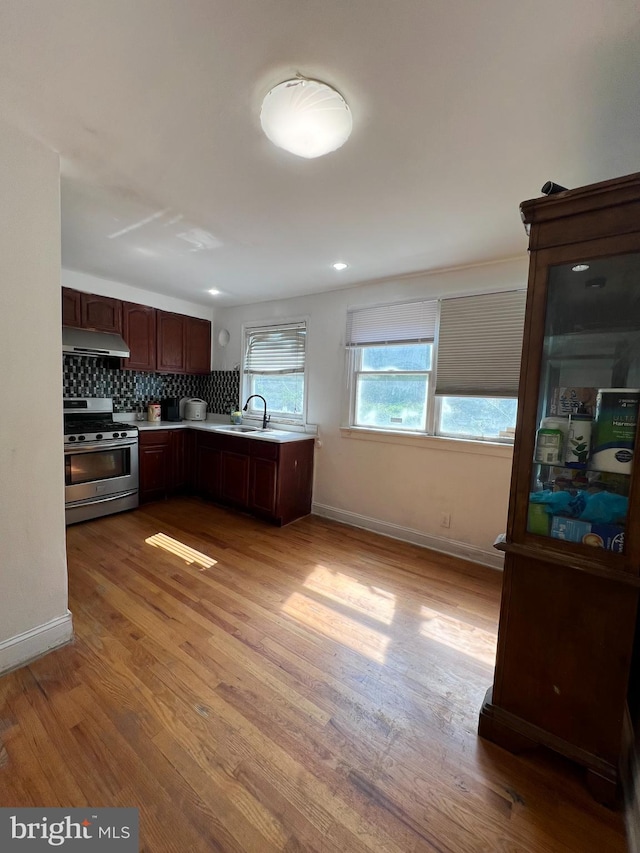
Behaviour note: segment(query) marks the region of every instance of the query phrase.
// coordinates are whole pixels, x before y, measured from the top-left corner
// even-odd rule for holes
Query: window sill
[[[343,438],[370,441],[460,453],[467,453],[506,458],[510,458],[513,453],[513,444],[500,442],[483,441],[428,435],[421,433],[399,433],[359,427],[341,427],[340,431]]]
[[[303,423],[298,420],[291,420],[271,418],[269,421],[269,427],[286,431],[304,433],[317,436],[318,428],[316,424]],[[260,427],[262,426],[262,415],[258,418],[250,416],[244,415],[242,421],[243,423]]]

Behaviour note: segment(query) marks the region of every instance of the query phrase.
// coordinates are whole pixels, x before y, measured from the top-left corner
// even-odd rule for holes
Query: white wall
[[[71,638],[71,619],[67,609],[67,582],[65,545],[60,333],[60,230],[59,165],[57,155],[15,129],[0,123],[0,338],[2,421],[0,452],[0,672]]]
[[[240,362],[242,323],[306,315],[309,319],[308,336],[308,421],[318,425],[322,446],[317,448],[313,511],[493,565],[501,565],[501,558],[491,547],[496,536],[505,530],[512,456],[510,447],[432,438],[392,440],[372,437],[361,438],[340,429],[343,420],[342,389],[344,382],[346,313],[348,308],[417,299],[505,290],[526,286],[528,261],[525,255],[521,259],[370,284],[329,293],[217,310],[214,328],[214,369],[230,369]],[[224,327],[230,332],[230,341],[224,349],[217,344],[218,332]],[[440,526],[441,512],[451,513],[451,525],[448,530]]]
[[[61,272],[61,281],[63,286],[88,293],[106,296],[145,305],[164,310],[213,321],[214,315],[213,307],[204,306],[185,300],[152,292],[117,281],[106,279],[86,273],[63,268]]]

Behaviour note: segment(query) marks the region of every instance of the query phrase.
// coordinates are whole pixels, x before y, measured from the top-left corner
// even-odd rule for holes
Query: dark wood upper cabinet
[[[479,734],[513,751],[542,745],[584,765],[592,794],[602,802],[613,803],[634,739],[640,730],[640,626],[637,621],[640,586],[640,477],[638,395],[640,384],[640,303],[637,284],[640,274],[640,173],[522,203],[520,213],[529,233],[530,265],[507,534],[496,546],[506,554],[495,675],[480,715]]]
[[[81,296],[81,292],[63,286],[62,291],[62,324],[67,326],[78,327],[82,327]]]
[[[211,372],[211,323],[206,320],[190,317],[185,317],[185,368],[188,373],[199,374],[205,374]]]
[[[122,302],[123,336],[132,353],[128,359],[123,359],[122,366],[127,369],[145,371],[156,371],[156,309],[151,307],[127,302]]]
[[[185,322],[187,318],[183,315],[157,310],[156,315],[157,342],[156,359],[156,368],[157,372],[181,373],[186,372],[185,357]]]
[[[81,305],[82,327],[99,331],[122,334],[122,320],[121,301],[114,298],[91,294],[81,293]]]
[[[130,349],[130,357],[121,361],[124,369],[154,372],[185,374],[208,374],[211,370],[211,323],[207,320],[157,309],[144,305],[119,300],[114,298],[86,293],[62,287],[62,321],[63,325],[121,334]]]

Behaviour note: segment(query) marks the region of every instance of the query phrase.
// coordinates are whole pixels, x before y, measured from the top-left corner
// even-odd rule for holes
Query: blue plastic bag
[[[628,498],[623,496],[608,492],[601,492],[588,495],[585,507],[580,516],[581,520],[588,521],[593,523],[604,524],[614,523],[619,520],[625,520],[628,508]]]

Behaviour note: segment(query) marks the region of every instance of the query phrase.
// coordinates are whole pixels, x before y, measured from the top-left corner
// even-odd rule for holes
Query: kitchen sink
[[[231,425],[227,426],[221,427],[220,426],[219,431],[231,431],[233,432],[244,433],[260,431],[258,427],[243,425]]]

